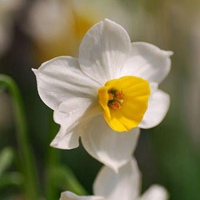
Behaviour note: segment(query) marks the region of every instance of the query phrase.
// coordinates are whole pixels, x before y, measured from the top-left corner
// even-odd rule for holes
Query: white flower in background
[[[100,1],[82,0],[65,1],[61,0],[36,0],[31,4],[30,11],[24,21],[23,27],[26,32],[30,35],[34,42],[34,52],[39,63],[57,56],[60,55],[71,55],[76,56],[77,54],[79,45],[86,31],[93,25],[101,20],[106,17],[110,18],[128,28],[132,26],[132,13],[128,12],[122,5],[122,4],[115,0],[102,0]]]
[[[168,194],[166,190],[162,187],[158,185],[154,185],[149,188],[144,194],[140,196],[141,178],[139,169],[135,160],[130,160],[127,164],[120,168],[118,173],[116,173],[107,167],[103,167],[97,177],[94,183],[93,188],[95,196],[79,196],[73,193],[68,191],[61,193],[60,200],[168,200]]]
[[[169,57],[172,53],[168,51],[164,51],[150,44],[142,42],[131,43],[130,39],[126,31],[119,25],[107,19],[105,19],[92,27],[85,35],[79,49],[79,57],[75,58],[67,56],[58,57],[42,64],[38,70],[34,69],[37,80],[38,91],[41,98],[47,106],[54,110],[54,118],[55,122],[61,125],[60,129],[57,135],[51,143],[53,147],[64,149],[70,149],[78,147],[79,143],[79,137],[81,137],[83,145],[90,155],[117,171],[118,168],[128,162],[136,145],[139,132],[139,128],[150,128],[155,126],[161,122],[167,112],[169,105],[169,96],[161,90],[157,89],[158,85],[166,76],[170,69],[170,61]]]
[[[33,3],[33,4],[28,15],[25,29],[34,39],[38,40],[44,44],[52,40],[55,40],[56,37],[60,37],[60,32],[66,33],[65,29],[69,30],[69,28],[73,22],[72,19],[72,12],[67,4],[67,2],[58,0],[38,0]],[[67,34],[66,37],[68,36]]]

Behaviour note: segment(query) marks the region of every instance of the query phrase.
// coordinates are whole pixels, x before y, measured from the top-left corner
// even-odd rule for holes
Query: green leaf
[[[63,190],[68,190],[73,192],[79,195],[87,195],[88,193],[81,184],[78,180],[73,172],[69,167],[65,166],[58,165],[60,166],[56,166],[52,167],[51,172],[51,176],[52,180],[57,186]]]
[[[7,187],[10,187],[11,185],[20,187],[22,185],[23,181],[23,177],[21,173],[15,172],[9,172],[11,173],[4,174],[1,176],[0,183],[0,190],[2,190]]]
[[[12,149],[8,147],[7,147],[3,149],[0,154],[0,177],[1,177],[3,173],[4,173],[6,169],[8,169],[11,164],[13,160],[13,157],[14,153]]]

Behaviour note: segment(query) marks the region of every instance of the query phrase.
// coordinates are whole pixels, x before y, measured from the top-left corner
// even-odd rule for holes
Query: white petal
[[[145,79],[151,82],[155,82],[160,83],[168,74],[170,70],[171,65],[171,61],[169,57],[172,55],[172,52],[162,50],[155,46],[154,45],[142,42],[134,42],[136,43],[132,43],[132,50],[131,55],[127,62],[122,69],[121,73],[125,76],[126,75],[131,75],[140,77]]]
[[[130,130],[132,131],[119,133],[112,130],[105,121],[102,115],[95,117],[91,122],[90,120],[90,125],[85,131],[81,138],[84,148],[86,149],[89,154],[104,164],[110,167],[116,171],[118,171],[118,168],[125,164],[130,159],[133,152],[136,146],[139,134],[139,129],[137,128]]]
[[[62,126],[54,139],[50,145],[56,148],[67,149],[69,149],[75,148],[79,145],[78,141],[79,137],[78,127],[81,122],[82,118],[87,118],[85,117],[91,113],[87,112],[92,102],[90,99],[80,98],[76,97],[78,98],[72,98],[60,104],[60,105],[57,110],[54,111],[54,121]]]
[[[81,68],[86,74],[95,80],[97,80],[100,84],[104,85],[107,81],[116,77],[117,72],[127,59],[130,52],[131,44],[130,39],[127,33],[124,28],[114,22],[107,19],[103,20],[95,25],[86,33],[80,46],[79,53],[79,60]]]
[[[104,200],[104,198],[102,197],[88,196],[79,196],[71,192],[67,191],[66,192],[62,192],[61,195],[61,196],[59,200]]]
[[[64,149],[70,149],[77,148],[79,145],[79,136],[74,130],[69,132],[68,132],[64,129],[61,127],[55,138],[53,140],[50,145],[51,146],[55,148]]]
[[[167,200],[168,198],[168,194],[166,190],[164,190],[166,189],[158,185],[154,185],[150,187],[142,196],[142,197],[137,200]]]
[[[81,70],[78,63],[77,59],[70,57],[66,57],[58,57],[51,60],[42,64],[38,70],[35,69],[33,70],[36,76],[37,80],[38,91],[41,98],[47,106],[54,110],[57,109],[60,104],[70,98],[75,97],[92,98],[97,95],[97,91],[99,87],[94,81],[86,76]]]
[[[149,82],[150,87],[151,95],[158,90],[158,84],[154,82]]]
[[[170,103],[170,99],[169,95],[164,92],[160,90],[156,90],[158,91],[154,92],[150,98],[147,111],[146,112],[141,123],[139,125],[140,128],[144,128],[145,129],[154,127],[160,123],[164,118],[169,108]]]
[[[94,183],[94,194],[97,195],[104,196],[106,199],[111,200],[134,200],[139,194],[141,181],[140,172],[138,168],[137,164],[135,160],[131,160],[131,161],[127,163],[127,164],[120,168],[118,173],[116,173],[109,168],[107,167],[103,167],[97,177]]]

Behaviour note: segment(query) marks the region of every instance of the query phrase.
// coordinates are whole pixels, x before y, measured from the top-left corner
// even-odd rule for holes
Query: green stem
[[[65,177],[65,181],[64,181],[66,184],[68,190],[73,192],[79,195],[88,195],[88,192],[86,190],[80,183],[70,168],[66,166],[64,166],[63,171],[63,177]],[[61,173],[60,173],[62,176],[62,167],[60,167]],[[66,178],[65,176],[66,174]]]
[[[51,119],[49,121],[49,134],[46,134],[49,136],[47,140],[48,144],[47,145],[46,162],[46,166],[45,179],[46,177],[45,186],[45,195],[46,199],[50,200],[54,200],[57,199],[57,195],[55,187],[55,184],[52,177],[52,169],[58,162],[59,154],[58,150],[55,149],[49,146],[49,144],[51,141],[53,137],[53,136],[56,132],[58,127],[55,123],[52,118],[52,112],[49,113],[51,113],[50,115]]]
[[[58,188],[68,188],[66,189],[72,191],[75,193],[81,195],[86,195],[87,193],[86,191],[80,183],[72,171],[68,166],[64,166],[60,164],[60,150],[58,150],[49,146],[49,144],[55,135],[59,128],[57,124],[56,125],[52,118],[52,113],[51,111],[50,127],[49,125],[50,128],[48,136],[49,136],[48,140],[47,153],[46,167],[46,171],[45,176],[46,174],[46,180],[45,184],[46,188],[45,195],[46,199],[51,200],[53,200],[58,199],[57,192]]]
[[[26,121],[24,109],[21,96],[18,88],[15,82],[8,76],[0,74],[0,87],[4,86],[4,87],[8,88],[9,91],[12,97],[14,110],[16,124],[17,136],[18,143],[20,151],[20,165],[22,169],[22,173],[24,174],[24,187],[26,199],[33,200],[38,200],[39,198],[39,193],[37,181],[35,162],[34,163],[33,153],[28,141],[27,134],[27,123]]]

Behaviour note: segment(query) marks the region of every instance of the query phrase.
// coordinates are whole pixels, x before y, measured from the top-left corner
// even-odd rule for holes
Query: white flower
[[[152,185],[141,197],[140,194],[141,178],[139,169],[135,160],[133,159],[121,168],[119,169],[119,173],[116,173],[107,167],[103,167],[97,177],[94,183],[93,188],[95,196],[79,196],[73,193],[68,191],[61,193],[60,200],[167,200],[168,196],[167,191],[162,187],[158,185]]]
[[[57,135],[51,143],[53,147],[64,149],[70,149],[78,147],[79,143],[79,137],[81,137],[83,145],[90,155],[117,171],[118,168],[128,162],[132,154],[136,144],[139,133],[139,128],[150,128],[155,126],[161,122],[167,112],[169,105],[169,96],[162,91],[157,89],[159,84],[166,76],[170,69],[170,58],[171,52],[161,50],[153,45],[142,42],[131,43],[130,39],[126,31],[119,25],[105,18],[104,20],[93,26],[86,34],[80,46],[79,53],[79,58],[75,58],[66,56],[58,57],[44,63],[38,70],[34,69],[37,80],[38,91],[41,98],[47,106],[54,110],[54,118],[55,122],[61,125],[60,129]]]
[[[61,36],[60,32],[64,32],[66,28],[69,32],[69,26],[71,26],[72,20],[72,14],[69,9],[65,1],[63,1],[57,0],[59,1],[51,0],[48,1],[44,0],[38,0],[36,1],[35,1],[30,10],[30,12],[28,16],[25,28],[28,33],[35,39],[41,41],[43,41],[43,45],[44,44],[50,41],[54,41],[56,37],[61,37]]]

